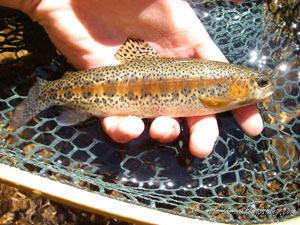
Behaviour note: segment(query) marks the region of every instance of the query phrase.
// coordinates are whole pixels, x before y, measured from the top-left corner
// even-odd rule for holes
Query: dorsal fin
[[[142,40],[138,39],[131,38],[127,38],[125,42],[118,50],[114,55],[116,59],[117,59],[123,64],[127,63],[131,61],[144,58],[148,58],[159,57],[157,53],[152,49],[148,43]]]

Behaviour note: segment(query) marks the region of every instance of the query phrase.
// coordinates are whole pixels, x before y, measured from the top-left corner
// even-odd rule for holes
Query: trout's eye
[[[258,86],[262,88],[267,86],[268,85],[270,81],[268,77],[259,77],[256,81],[258,85]]]

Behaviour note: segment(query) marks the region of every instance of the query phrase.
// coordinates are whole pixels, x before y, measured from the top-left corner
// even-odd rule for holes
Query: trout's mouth
[[[274,91],[270,89],[272,89],[272,85],[271,84],[266,87],[264,89],[261,93],[259,97],[258,98],[259,101],[262,101],[272,96],[273,92]]]

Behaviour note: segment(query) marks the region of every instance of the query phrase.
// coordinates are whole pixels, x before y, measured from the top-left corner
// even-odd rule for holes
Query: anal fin
[[[64,109],[64,110],[57,118],[57,122],[59,126],[71,126],[82,122],[90,118],[91,116],[91,114],[84,112],[79,111],[71,109]]]

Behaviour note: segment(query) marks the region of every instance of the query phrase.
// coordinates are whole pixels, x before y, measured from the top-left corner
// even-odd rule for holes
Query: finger
[[[15,1],[7,0],[1,0],[0,2],[0,6],[8,7],[11,8],[16,9],[22,11],[26,13],[28,13],[41,2],[37,0],[30,1],[26,0],[13,0]]]
[[[178,122],[178,121],[173,118],[165,116],[160,116],[162,117],[157,117],[152,123],[149,130],[150,136],[154,139],[160,141],[158,142],[166,143],[174,140],[179,136],[180,132],[180,126]]]
[[[139,118],[134,116],[122,117],[115,116],[111,116],[109,117],[101,118],[102,125],[105,132],[116,142],[121,143],[125,143],[130,141],[140,136],[144,129],[144,125],[143,121]]]
[[[249,105],[239,108],[235,109],[232,111],[235,118],[240,125],[244,132],[248,134],[250,136],[255,136],[261,133],[263,129],[263,121],[261,116],[256,106],[254,105]]]
[[[190,130],[190,136],[189,147],[191,154],[192,154],[198,157],[203,158],[209,155],[212,151],[215,143],[219,135],[219,133],[217,121],[215,115],[209,115],[205,116],[191,117],[187,118],[187,123]]]
[[[1,1],[0,2],[0,6],[8,7],[11,8],[16,9],[20,9],[21,7],[20,8],[22,0],[17,0],[13,1],[7,0],[3,0]]]

